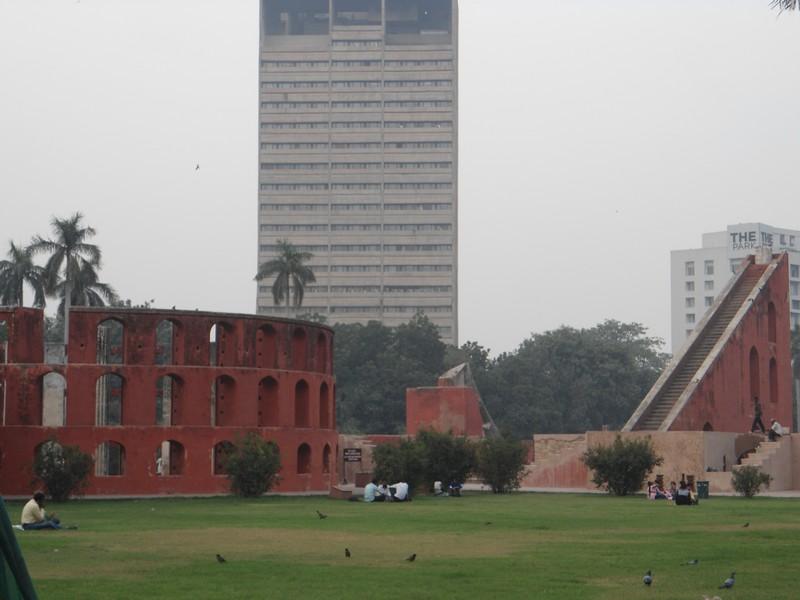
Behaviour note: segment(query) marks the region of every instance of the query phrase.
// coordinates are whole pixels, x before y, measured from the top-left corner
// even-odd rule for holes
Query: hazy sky
[[[800,228],[800,14],[775,15],[767,0],[619,1],[460,0],[460,341],[476,340],[496,351],[513,350],[527,335],[562,325],[590,326],[606,318],[640,322],[666,340],[669,327],[669,250],[700,245],[701,232],[723,229],[728,223],[760,221],[781,227]],[[0,0],[0,250],[10,238],[24,243],[35,233],[47,234],[50,216],[83,211],[105,253],[102,277],[135,303],[154,297],[158,306],[244,312],[254,312],[257,233],[258,1],[245,0]]]

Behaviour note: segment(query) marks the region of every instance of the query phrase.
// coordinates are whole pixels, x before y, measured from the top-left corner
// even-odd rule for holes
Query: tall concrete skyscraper
[[[316,313],[327,315],[329,323],[378,320],[391,327],[405,322],[422,310],[439,328],[444,342],[457,342],[457,99],[457,0],[261,0],[259,166],[259,264],[275,256],[277,240],[285,239],[314,255],[310,263],[318,280],[307,287],[301,314]],[[287,309],[274,306],[268,280],[258,285],[258,312],[280,315]]]

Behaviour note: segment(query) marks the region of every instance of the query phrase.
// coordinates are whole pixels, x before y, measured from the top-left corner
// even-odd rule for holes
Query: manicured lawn
[[[797,562],[800,557],[800,500],[713,498],[696,507],[682,507],[636,498],[542,494],[482,495],[453,498],[420,498],[408,504],[370,505],[319,498],[269,498],[245,501],[231,498],[122,501],[82,501],[52,507],[65,522],[79,524],[79,531],[17,533],[41,599],[206,598],[430,598],[701,599],[703,594],[752,600],[798,597]],[[735,569],[738,580],[733,591],[715,589]],[[656,579],[651,589],[644,588],[640,577],[651,568]],[[18,518],[21,503],[8,503],[13,520]],[[700,561],[698,566],[680,566],[694,557]],[[217,564],[215,553],[224,554],[227,564]],[[316,516],[317,508],[330,516],[323,521]],[[415,563],[402,560],[412,553],[418,554]],[[353,556],[345,559],[344,547],[350,548]]]

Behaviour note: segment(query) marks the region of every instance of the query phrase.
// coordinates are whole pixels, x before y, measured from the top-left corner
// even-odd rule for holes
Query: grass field
[[[201,598],[430,598],[701,599],[703,594],[752,600],[798,598],[797,562],[800,557],[800,500],[713,498],[696,507],[677,507],[663,502],[590,495],[517,494],[505,496],[478,494],[457,498],[419,498],[408,504],[369,505],[320,498],[208,499],[175,499],[128,501],[82,501],[51,507],[67,523],[79,523],[79,531],[18,532],[18,538],[41,599]],[[735,569],[738,581],[732,591],[715,589]],[[649,590],[640,583],[645,570],[652,569],[656,580]],[[13,520],[18,518],[21,503],[8,503]],[[699,559],[699,566],[680,566],[693,557]],[[218,565],[214,554],[222,553],[229,562]],[[403,559],[413,552],[418,558],[411,564]],[[352,559],[344,558],[344,547],[352,550]],[[317,508],[329,516],[318,520]]]

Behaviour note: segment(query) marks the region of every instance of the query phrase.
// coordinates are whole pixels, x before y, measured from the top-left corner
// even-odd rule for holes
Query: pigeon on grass
[[[735,572],[732,572],[729,578],[726,579],[719,587],[719,589],[729,589],[733,587],[735,583]]]
[[[651,570],[648,570],[645,575],[644,575],[642,580],[645,585],[649,587],[650,586],[651,586],[653,582],[653,578]]]

